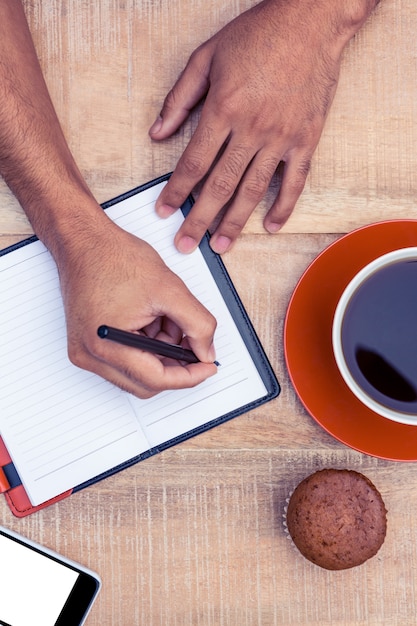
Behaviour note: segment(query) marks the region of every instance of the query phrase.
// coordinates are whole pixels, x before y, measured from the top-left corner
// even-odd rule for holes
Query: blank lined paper
[[[141,400],[124,392],[97,376],[73,366],[67,356],[65,322],[57,271],[52,258],[42,243],[36,241],[0,257],[0,357],[1,379],[0,402],[0,431],[31,501],[35,506],[152,448],[191,431],[266,396],[268,392],[200,250],[188,255],[179,254],[173,244],[174,236],[184,218],[180,210],[166,220],[159,219],[154,210],[154,203],[162,188],[161,183],[110,206],[107,212],[121,227],[147,241],[158,251],[169,267],[181,277],[195,296],[213,313],[218,323],[215,339],[217,357],[221,364],[216,375],[193,389],[167,391],[147,400]]]

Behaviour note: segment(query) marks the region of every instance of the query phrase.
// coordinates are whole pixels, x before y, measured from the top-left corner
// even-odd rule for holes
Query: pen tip
[[[102,325],[97,329],[97,333],[99,337],[104,338],[107,336],[108,332],[108,327],[104,325]]]

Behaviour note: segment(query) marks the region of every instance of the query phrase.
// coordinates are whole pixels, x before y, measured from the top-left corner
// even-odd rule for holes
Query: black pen
[[[198,363],[200,361],[192,351],[177,345],[171,344],[152,338],[146,336],[128,332],[104,325],[98,328],[97,333],[99,337],[110,340],[128,346],[138,348],[147,352],[158,355],[171,358],[189,363]],[[217,361],[213,362],[218,365]]]

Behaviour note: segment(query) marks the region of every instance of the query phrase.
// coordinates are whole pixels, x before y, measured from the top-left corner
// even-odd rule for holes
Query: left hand
[[[223,208],[227,209],[211,239],[211,247],[220,254],[229,249],[241,231],[252,212],[264,195],[280,162],[284,162],[284,172],[279,193],[264,220],[264,226],[270,233],[279,230],[291,214],[305,184],[312,156],[318,142],[337,86],[342,49],[364,20],[348,18],[348,11],[340,1],[314,2],[307,0],[265,0],[258,5],[236,18],[193,53],[183,73],[166,98],[160,115],[150,131],[151,138],[159,140],[168,137],[178,129],[201,98],[207,96],[198,126],[157,203],[157,212],[161,217],[168,216],[180,206],[197,183],[207,176],[196,203],[176,236],[175,243],[180,252],[191,252]]]

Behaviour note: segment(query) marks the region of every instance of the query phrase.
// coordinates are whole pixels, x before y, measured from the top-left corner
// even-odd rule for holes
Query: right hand
[[[145,242],[119,228],[102,213],[83,233],[76,236],[54,256],[58,266],[67,324],[69,358],[76,365],[99,375],[140,398],[146,398],[164,390],[195,386],[216,372],[213,338],[216,325],[215,319],[189,291],[179,277],[168,268],[154,249]],[[97,335],[97,329],[102,323],[132,332],[140,330],[149,336],[171,343],[180,344],[192,349],[201,362],[187,365],[101,339]]]

